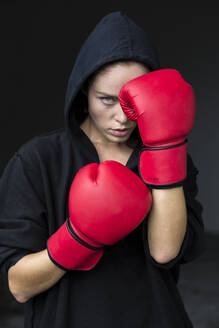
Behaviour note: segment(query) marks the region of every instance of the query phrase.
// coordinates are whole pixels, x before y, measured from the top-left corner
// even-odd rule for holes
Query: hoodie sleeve
[[[21,155],[17,151],[9,161],[0,180],[0,274],[1,272],[6,279],[8,270],[8,269],[24,256],[28,254],[42,250],[46,247],[47,234],[46,215],[46,209],[42,194],[42,187],[40,183],[40,175],[25,165]]]
[[[185,196],[187,211],[187,227],[184,239],[180,250],[178,254],[175,258],[170,261],[166,263],[158,263],[150,254],[148,240],[147,235],[148,237],[148,219],[144,220],[143,229],[143,240],[145,253],[150,262],[155,266],[160,268],[166,269],[170,269],[176,264],[183,264],[191,261],[195,259],[202,254],[205,250],[205,246],[204,225],[202,216],[203,208],[201,204],[196,198],[199,190],[197,184],[197,176],[199,172],[197,168],[196,168],[190,155],[188,153],[187,160],[187,177],[184,183],[183,187]]]

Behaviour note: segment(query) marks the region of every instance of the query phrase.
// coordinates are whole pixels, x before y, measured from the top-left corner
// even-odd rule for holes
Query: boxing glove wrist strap
[[[47,244],[47,248],[48,254],[53,263],[59,267],[65,270],[89,270],[94,267],[103,255],[103,247],[97,247],[89,244],[81,239],[74,230],[68,218],[61,227],[48,239]]]
[[[101,247],[96,247],[89,244],[85,241],[80,238],[75,232],[70,222],[69,218],[67,218],[66,222],[67,228],[72,237],[78,242],[84,246],[90,249],[95,250],[99,250],[103,248]]]
[[[182,186],[184,181],[186,177],[187,155],[187,144],[188,140],[186,138],[185,141],[178,144],[167,146],[151,147],[145,146],[140,150],[139,161],[139,172],[141,177],[145,183],[153,188],[161,189],[174,188],[172,187]]]

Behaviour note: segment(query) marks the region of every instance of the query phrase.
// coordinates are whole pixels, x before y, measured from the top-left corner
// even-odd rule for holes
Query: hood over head
[[[84,103],[86,98],[81,89],[82,86],[89,76],[103,66],[104,64],[119,60],[135,60],[147,64],[151,70],[161,69],[156,50],[148,36],[143,29],[135,24],[127,15],[120,11],[116,12],[112,12],[103,17],[88,36],[81,48],[76,59],[71,73],[68,82],[65,100],[64,116],[65,120],[66,128],[69,129],[71,134],[83,134],[80,125],[87,115],[84,111]]]

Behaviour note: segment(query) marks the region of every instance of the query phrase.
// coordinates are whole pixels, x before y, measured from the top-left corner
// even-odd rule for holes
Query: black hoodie
[[[104,64],[119,59],[133,59],[147,64],[152,70],[159,69],[160,65],[154,48],[144,31],[122,12],[114,12],[107,15],[100,21],[84,43],[75,62],[68,84],[65,101],[65,127],[60,129],[31,138],[18,149],[10,159],[0,180],[0,270],[6,279],[9,268],[25,255],[46,249],[47,240],[64,222],[68,216],[68,192],[75,175],[79,169],[89,163],[100,163],[96,147],[78,125],[84,120],[83,108],[84,100],[80,89],[85,80],[94,72]],[[187,178],[184,183],[184,189],[187,207],[188,221],[185,237],[179,253],[173,260],[162,264],[155,261],[149,252],[147,236],[147,218],[130,234],[114,245],[105,247],[104,255],[95,267],[88,271],[69,271],[50,289],[34,297],[25,303],[25,328],[89,328],[93,327],[118,328],[124,327],[129,328],[178,328],[193,327],[186,312],[177,288],[180,265],[193,260],[203,252],[203,240],[204,230],[202,216],[202,206],[196,198],[198,191],[196,179],[199,171],[194,165],[191,155],[187,155]],[[140,140],[129,157],[126,166],[138,174],[138,154],[141,144]]]

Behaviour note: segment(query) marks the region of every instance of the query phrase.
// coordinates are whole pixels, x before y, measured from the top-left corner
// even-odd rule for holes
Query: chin
[[[110,138],[108,138],[108,140],[116,143],[120,143],[123,142],[123,143],[127,141],[129,139],[130,135],[126,135],[128,136],[113,136]]]

